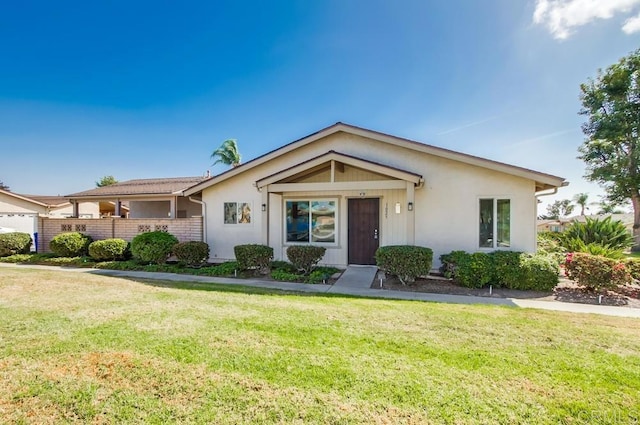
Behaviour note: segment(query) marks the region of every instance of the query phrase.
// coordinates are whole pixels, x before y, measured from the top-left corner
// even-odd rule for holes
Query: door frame
[[[360,201],[376,201],[371,203],[371,205],[375,205],[375,214],[377,217],[377,221],[375,224],[375,229],[377,229],[377,237],[376,250],[380,245],[380,234],[381,222],[380,209],[381,197],[366,197],[364,198],[347,198],[347,264],[362,265],[375,265],[375,259],[372,252],[371,263],[364,263],[361,261],[356,262],[352,261],[351,245],[351,238],[355,236],[350,218],[351,218],[351,210],[350,205],[353,200],[355,202]],[[373,228],[369,230],[373,232]]]

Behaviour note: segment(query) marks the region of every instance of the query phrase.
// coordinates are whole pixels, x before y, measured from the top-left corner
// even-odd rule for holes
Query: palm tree
[[[211,158],[217,158],[212,166],[218,164],[216,163],[221,163],[225,165],[230,165],[236,167],[240,164],[241,156],[238,150],[237,143],[236,139],[228,139],[223,142],[220,147],[211,154]]]
[[[578,193],[574,196],[573,200],[575,203],[581,207],[581,211],[580,215],[583,216],[585,215],[585,210],[588,203],[588,193]]]

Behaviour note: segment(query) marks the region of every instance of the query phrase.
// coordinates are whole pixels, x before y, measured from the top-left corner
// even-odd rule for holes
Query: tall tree
[[[10,188],[1,181],[0,182],[0,190],[9,191]]]
[[[237,167],[240,164],[241,158],[238,148],[236,139],[228,139],[223,142],[219,148],[214,151],[211,155],[211,159],[217,158],[212,165],[215,165],[219,163],[229,166]]]
[[[551,204],[547,206],[547,214],[539,218],[551,220],[556,220],[562,217],[565,217],[571,214],[574,208],[574,206],[568,198],[563,200],[556,200]]]
[[[96,187],[103,187],[107,186],[112,185],[119,182],[111,175],[106,175],[108,176],[103,176],[100,180],[95,182],[96,183]]]
[[[640,49],[631,53],[603,71],[598,69],[597,77],[580,86],[582,108],[579,114],[587,116],[588,120],[582,127],[583,131],[587,138],[579,149],[580,154],[579,158],[585,161],[587,169],[585,177],[602,185],[605,189],[608,201],[618,205],[630,200],[633,208],[634,216],[633,232],[636,246],[640,246]]]
[[[573,200],[581,209],[580,215],[583,216],[585,215],[586,206],[588,203],[588,193],[578,193],[574,196]]]

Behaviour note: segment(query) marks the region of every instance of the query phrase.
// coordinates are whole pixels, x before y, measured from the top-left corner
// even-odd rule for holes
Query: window
[[[286,202],[286,242],[299,243],[336,243],[335,231],[336,205],[336,200],[290,200]]]
[[[500,199],[490,198],[488,199],[480,199],[479,204],[479,246],[483,248],[489,248],[510,247],[510,199]]]
[[[228,202],[224,202],[224,224],[251,224],[251,203]]]

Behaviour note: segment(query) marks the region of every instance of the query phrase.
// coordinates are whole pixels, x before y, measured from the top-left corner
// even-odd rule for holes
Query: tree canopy
[[[103,176],[100,180],[95,182],[97,188],[98,187],[103,187],[107,186],[112,185],[119,182],[111,175],[106,175],[108,176]]]
[[[241,160],[241,156],[238,149],[237,142],[235,139],[227,139],[222,143],[220,147],[215,150],[211,155],[211,159],[217,158],[212,165],[215,165],[219,163],[229,166],[229,165],[235,167],[239,165]]]
[[[9,190],[10,188],[1,181],[0,182],[0,190],[10,191]]]
[[[557,200],[547,206],[547,214],[540,217],[542,219],[552,220],[556,220],[562,217],[565,217],[569,215],[573,212],[574,206],[568,198],[563,200]]]
[[[577,193],[573,198],[573,200],[581,209],[580,215],[583,216],[585,215],[585,210],[587,209],[588,199],[589,198],[588,193]]]
[[[604,70],[598,70],[597,77],[580,86],[582,108],[579,114],[587,116],[587,122],[583,124],[582,129],[587,138],[579,149],[580,157],[586,164],[586,178],[603,186],[608,200],[614,204],[621,204],[631,199],[634,212],[634,233],[637,247],[640,241],[640,48]]]

